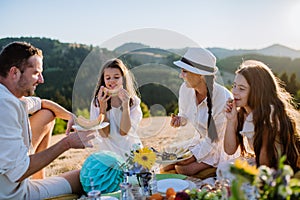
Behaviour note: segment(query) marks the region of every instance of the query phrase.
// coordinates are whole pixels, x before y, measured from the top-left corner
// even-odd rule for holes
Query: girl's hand
[[[126,89],[121,88],[118,93],[118,96],[122,102],[122,107],[129,105],[130,98],[129,94]]]
[[[225,114],[226,114],[226,118],[229,120],[233,120],[236,119],[237,115],[237,109],[235,101],[231,99],[228,99],[224,108]]]
[[[102,86],[101,86],[99,91],[97,97],[99,103],[100,109],[100,113],[105,114],[107,107],[107,101],[112,97],[108,95],[108,89],[106,87]]]

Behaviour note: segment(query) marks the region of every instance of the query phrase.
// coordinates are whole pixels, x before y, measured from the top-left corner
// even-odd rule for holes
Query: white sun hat
[[[190,72],[201,75],[213,75],[217,73],[218,69],[216,65],[216,57],[209,51],[203,48],[197,47],[194,48],[189,48],[182,58],[180,60],[173,62],[173,63],[179,67],[184,69]]]

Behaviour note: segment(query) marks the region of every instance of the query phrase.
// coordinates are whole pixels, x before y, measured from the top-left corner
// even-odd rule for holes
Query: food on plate
[[[92,120],[87,119],[82,116],[78,116],[80,117],[75,117],[74,119],[76,124],[77,124],[82,127],[82,128],[89,129],[96,126],[100,124],[100,121],[98,119]]]
[[[187,151],[184,153],[180,155],[178,155],[178,159],[182,159],[191,157],[192,156],[192,152],[188,150],[189,151]]]
[[[162,152],[162,153],[158,151],[152,147],[151,146],[152,151],[156,154],[157,158],[160,158],[162,160],[176,160],[177,158],[176,154],[174,153]]]
[[[224,194],[225,195],[222,191],[222,189],[213,190],[209,190],[204,188],[202,189],[197,189],[196,188],[189,190],[185,190],[185,192],[189,195],[190,199],[200,199],[198,200],[205,199],[220,199],[224,198]]]
[[[176,192],[174,189],[175,188],[168,188],[166,191],[166,197],[167,199],[173,197],[175,198]]]
[[[175,200],[190,200],[190,196],[185,192],[183,191],[181,192],[177,192],[175,198]]]
[[[163,160],[169,160],[178,159],[182,159],[190,157],[192,155],[191,150],[190,152],[188,148],[184,148],[180,147],[181,148],[175,148],[165,147],[163,150],[163,156],[164,154],[167,156],[164,156]],[[170,159],[171,156],[174,159]],[[175,159],[174,157],[175,155]]]
[[[163,200],[163,196],[159,193],[156,193],[152,194],[149,198],[149,200]]]
[[[162,160],[176,160],[177,158],[176,154],[174,153],[163,152],[161,155]]]

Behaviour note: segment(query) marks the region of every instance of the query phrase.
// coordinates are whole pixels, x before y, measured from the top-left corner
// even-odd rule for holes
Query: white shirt
[[[0,195],[0,199],[28,199],[28,179],[26,179],[21,182],[16,182],[28,169],[30,160],[28,153],[31,147],[31,132],[28,119],[28,111],[34,112],[41,107],[41,102],[39,98],[35,97],[28,97],[24,98],[25,103],[21,101],[12,94],[4,85],[0,84],[0,122]]]
[[[246,152],[250,154],[255,155],[254,148],[253,144],[254,144],[255,127],[253,121],[253,112],[249,113],[244,122],[242,130],[240,132],[243,138],[243,141]],[[272,118],[274,111],[274,106],[272,105],[270,105],[271,109],[270,117],[271,123],[273,123]],[[277,135],[276,139],[276,143],[275,144],[278,150],[280,149],[279,143],[280,145],[280,140]]]
[[[110,133],[107,138],[101,137],[97,137],[99,145],[99,150],[107,150],[112,151],[126,159],[125,153],[129,154],[133,147],[134,144],[138,144],[142,147],[142,143],[136,131],[140,122],[142,118],[142,112],[140,106],[140,99],[136,95],[133,99],[133,104],[130,108],[130,114],[131,126],[130,130],[127,135],[123,136],[120,133],[120,125],[122,113],[121,107],[116,108],[112,107],[107,113],[107,118],[109,119],[110,127]],[[99,116],[100,108],[94,106],[92,101],[90,109],[90,119],[95,119]]]
[[[253,117],[253,113],[251,112],[246,118],[244,123],[243,128],[240,132],[243,138],[243,141],[246,152],[251,154],[255,155],[253,144],[254,142],[254,135],[255,133],[254,128]]]
[[[179,116],[185,117],[194,127],[196,132],[195,137],[191,141],[188,147],[195,157],[198,162],[203,162],[212,166],[217,166],[219,163],[231,158],[224,152],[223,143],[227,120],[225,115],[223,112],[224,107],[228,98],[232,98],[232,94],[224,87],[216,83],[214,85],[212,101],[213,108],[212,109],[212,116],[214,120],[219,140],[212,143],[210,138],[208,136],[207,124],[208,120],[208,113],[207,98],[205,98],[198,106],[196,102],[196,96],[194,88],[188,88],[184,82],[180,87],[179,96]]]

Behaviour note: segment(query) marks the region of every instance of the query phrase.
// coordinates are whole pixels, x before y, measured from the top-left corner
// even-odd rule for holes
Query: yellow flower
[[[253,166],[249,165],[249,164],[246,160],[236,159],[234,163],[234,166],[238,169],[242,170],[249,174],[253,175],[257,175],[259,171],[256,166]]]
[[[143,148],[138,150],[134,152],[134,157],[133,161],[141,165],[149,170],[151,169],[154,164],[156,159],[156,155],[153,151],[146,147]]]

